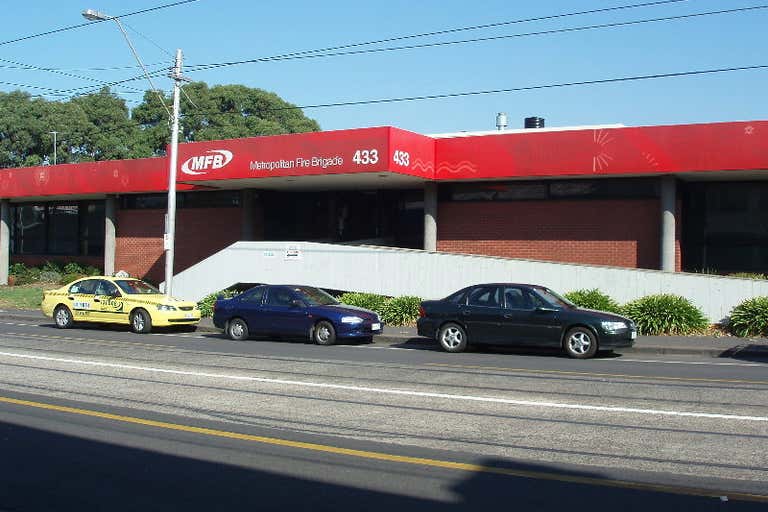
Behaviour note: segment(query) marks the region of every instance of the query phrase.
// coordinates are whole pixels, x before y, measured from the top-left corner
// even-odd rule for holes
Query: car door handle
[[[504,314],[503,317],[507,319],[510,319],[514,317],[514,315],[510,314]]]
[[[467,316],[471,314],[470,311],[462,310],[461,313],[462,315]]]
[[[68,300],[72,300],[70,301],[74,300],[74,297],[73,296],[68,296]]]
[[[98,298],[94,298],[94,300],[93,298],[94,302],[100,302],[102,301]]]

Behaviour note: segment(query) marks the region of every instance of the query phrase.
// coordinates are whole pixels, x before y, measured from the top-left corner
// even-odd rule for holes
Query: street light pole
[[[173,104],[173,112],[169,111],[164,102],[161,103],[170,117],[171,131],[171,139],[169,161],[167,212],[165,219],[165,230],[163,239],[165,254],[165,283],[164,292],[167,297],[171,298],[173,276],[175,245],[176,190],[176,174],[178,155],[178,140],[180,105],[180,96],[181,82],[188,80],[181,75],[182,59],[182,50],[177,48],[174,69],[170,76],[174,81]],[[114,17],[92,9],[88,9],[82,12],[83,17],[92,21],[114,20],[121,31],[134,57],[140,66],[152,89],[162,102],[162,96],[155,87],[149,74],[129,38],[118,17]]]
[[[60,133],[56,131],[50,131],[49,133],[53,135],[53,165],[57,165],[57,133]]]
[[[176,177],[178,154],[178,141],[181,82],[184,80],[181,73],[182,59],[182,50],[177,48],[174,69],[171,77],[174,81],[172,118],[171,123],[171,140],[169,160],[168,203],[168,211],[166,221],[166,230],[164,240],[165,256],[165,294],[170,298],[172,291],[173,272],[175,248],[175,225],[176,203]]]

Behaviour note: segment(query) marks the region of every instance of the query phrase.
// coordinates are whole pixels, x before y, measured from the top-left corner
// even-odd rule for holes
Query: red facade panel
[[[662,173],[768,169],[768,121],[741,122],[648,127],[547,131],[438,139],[436,146],[436,180],[490,179],[532,177],[580,176],[585,177],[634,174],[649,175]]]

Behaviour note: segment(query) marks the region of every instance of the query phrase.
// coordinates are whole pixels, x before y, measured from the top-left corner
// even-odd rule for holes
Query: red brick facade
[[[176,236],[174,272],[179,272],[237,241],[241,239],[242,210],[238,208],[191,208],[178,210],[176,220]],[[122,270],[156,283],[162,282],[164,278],[163,234],[165,210],[140,210],[118,210],[117,215],[117,231],[115,269]]]
[[[658,199],[642,200],[607,200],[488,202],[444,202],[439,204],[438,219],[438,251],[578,263],[654,269],[659,269],[660,208]],[[680,271],[680,221],[678,216],[676,239],[676,269]]]

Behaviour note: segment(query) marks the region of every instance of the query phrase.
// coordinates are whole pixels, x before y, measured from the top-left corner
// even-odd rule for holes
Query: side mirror
[[[118,290],[114,290],[109,296],[113,298],[118,298],[122,296]]]

